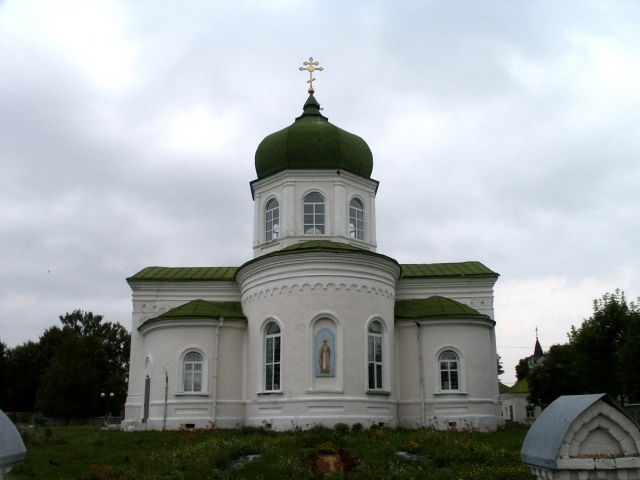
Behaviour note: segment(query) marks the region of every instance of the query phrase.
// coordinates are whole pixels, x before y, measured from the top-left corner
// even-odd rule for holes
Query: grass
[[[345,461],[346,479],[510,480],[533,479],[519,460],[519,453],[526,431],[525,427],[511,427],[496,433],[456,432],[437,432],[429,430],[355,429],[344,426],[333,429],[316,427],[309,430],[278,433],[259,429],[152,432],[103,431],[94,427],[78,426],[53,428],[39,427],[21,427],[28,451],[27,461],[15,467],[9,475],[8,480],[39,479],[108,480],[269,479],[313,479],[322,478],[314,467],[318,454],[339,452]],[[235,460],[249,454],[261,454],[261,459],[234,467]],[[417,460],[406,459],[396,455],[397,450],[417,454]],[[323,478],[342,478],[337,473]]]

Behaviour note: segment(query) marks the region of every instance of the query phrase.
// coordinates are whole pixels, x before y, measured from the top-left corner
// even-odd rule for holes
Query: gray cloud
[[[374,152],[374,177],[381,181],[377,204],[379,250],[404,262],[480,260],[502,274],[497,290],[498,345],[531,346],[534,326],[540,326],[544,345],[563,341],[568,326],[588,315],[593,297],[619,286],[633,296],[640,292],[637,249],[640,166],[637,127],[640,98],[634,86],[640,83],[640,7],[634,2],[603,3],[419,2],[231,2],[174,4],[155,2],[87,4],[63,26],[60,14],[44,22],[43,4],[16,1],[0,3],[0,246],[4,265],[0,273],[0,339],[12,345],[34,338],[66,311],[82,308],[106,315],[109,320],[130,323],[129,289],[123,279],[148,265],[238,265],[251,257],[252,201],[247,183],[254,178],[253,154],[262,137],[293,122],[305,99],[305,76],[296,70],[299,62],[313,54],[326,68],[317,78],[317,96],[332,122],[365,138]],[[508,381],[513,379],[513,366],[528,350],[503,348]]]

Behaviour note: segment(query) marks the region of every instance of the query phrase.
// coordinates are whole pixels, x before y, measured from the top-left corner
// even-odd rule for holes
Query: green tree
[[[615,398],[620,398],[625,389],[620,380],[622,368],[619,352],[625,341],[629,317],[629,309],[624,294],[617,290],[615,293],[607,293],[600,299],[594,301],[592,316],[584,321],[579,328],[572,327],[569,337],[571,343],[575,349],[575,367],[577,371],[583,378],[585,392],[591,393],[604,392],[608,393]]]
[[[529,389],[529,402],[543,406],[548,405],[559,396],[585,393],[581,376],[577,371],[575,365],[575,349],[571,343],[562,345],[554,345],[550,347],[543,362],[530,371],[527,377]]]
[[[5,374],[6,370],[7,352],[7,348],[5,344],[0,340],[0,409],[4,409],[3,402],[3,398],[5,398],[5,391],[4,393],[6,382]]]
[[[624,387],[624,391],[628,396],[630,401],[636,403],[640,403],[640,310],[638,302],[630,304],[629,322],[628,322],[625,339],[619,351],[620,373],[620,380]]]
[[[108,411],[118,414],[126,398],[126,387],[129,361],[130,335],[122,325],[103,321],[103,316],[77,310],[59,317],[63,328],[52,327],[45,332],[40,341],[41,348],[48,361],[48,365],[41,378],[37,394],[37,408],[49,414],[67,418],[102,414]],[[105,393],[105,398],[101,398],[101,393]]]
[[[76,417],[83,417],[103,414],[104,410],[100,405],[100,393],[109,374],[107,366],[108,363],[104,349],[97,337],[90,335],[80,335],[69,329],[63,329],[61,342],[50,359],[48,366],[41,378],[38,389],[36,408],[50,415],[67,418]]]
[[[497,358],[497,370],[498,376],[503,374],[504,373],[504,369],[502,360],[500,355],[498,353]]]
[[[517,381],[520,381],[528,377],[529,374],[531,369],[528,361],[528,357],[526,358],[521,359],[515,368],[516,372]]]
[[[531,401],[545,406],[560,395],[586,393],[607,393],[622,402],[629,400],[640,400],[640,313],[637,303],[628,303],[623,292],[617,290],[613,293],[607,293],[600,299],[594,301],[592,317],[584,320],[579,328],[572,327],[568,344],[551,348],[543,363],[528,374]]]
[[[5,366],[5,380],[3,394],[0,398],[0,407],[7,411],[34,411],[36,393],[40,376],[44,370],[44,363],[38,343],[32,341],[28,341],[7,351]]]
[[[77,310],[59,317],[61,325],[48,328],[35,343],[30,341],[8,350],[0,343],[0,374],[4,363],[4,378],[0,377],[0,408],[9,411],[33,411],[37,408],[47,414],[66,417],[78,417],[90,415],[103,415],[107,410],[118,415],[125,401],[129,360],[130,336],[126,329],[117,323],[104,322],[101,315]],[[105,397],[100,396],[104,391]]]

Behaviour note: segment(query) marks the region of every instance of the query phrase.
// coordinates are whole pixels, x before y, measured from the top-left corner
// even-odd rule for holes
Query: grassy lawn
[[[496,433],[450,432],[437,432],[426,430],[395,430],[384,428],[349,431],[348,427],[331,430],[317,427],[306,431],[278,433],[254,429],[156,432],[139,432],[103,431],[92,426],[50,428],[21,428],[28,451],[27,461],[13,469],[8,478],[12,480],[33,479],[119,480],[220,479],[306,479],[323,478],[314,467],[319,454],[340,453],[346,467],[344,478],[354,479],[515,480],[532,478],[519,460],[519,453],[527,428],[511,427]],[[241,465],[234,465],[238,458],[251,454],[260,454],[261,458]],[[396,454],[397,450],[417,454],[412,458],[404,458]],[[337,473],[324,478],[341,478]]]

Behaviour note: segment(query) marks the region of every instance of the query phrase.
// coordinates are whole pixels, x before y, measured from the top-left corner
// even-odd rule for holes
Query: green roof
[[[507,393],[529,393],[529,389],[528,382],[526,378],[524,378],[512,386]]]
[[[357,253],[385,258],[397,263],[393,258],[363,248],[344,243],[325,240],[312,240],[295,244],[280,250],[272,252],[248,261],[241,267],[164,267],[154,266],[145,268],[127,279],[128,282],[143,281],[170,282],[228,281],[234,281],[237,271],[241,268],[260,259],[276,256],[308,251],[332,252],[341,253]],[[498,274],[489,269],[481,263],[476,261],[456,263],[416,264],[401,264],[401,278],[407,279],[416,278],[459,277],[497,277]]]
[[[255,166],[258,180],[287,169],[328,169],[345,170],[369,179],[373,168],[372,153],[363,139],[331,124],[320,112],[320,106],[314,96],[310,95],[304,105],[302,114],[290,126],[268,136],[259,144],[255,156]]]
[[[509,393],[510,387],[506,385],[501,382],[499,382],[499,393]]]
[[[238,267],[181,267],[175,268],[154,266],[145,268],[131,277],[127,278],[127,282],[138,281],[184,282],[199,281],[233,281]]]
[[[476,261],[468,261],[470,262],[450,263],[418,264],[402,264],[402,273],[401,278],[419,278],[442,277],[495,277],[500,276],[481,263]]]
[[[198,299],[187,303],[166,312],[156,317],[146,320],[138,329],[153,323],[164,320],[191,318],[217,318],[222,317],[225,319],[247,319],[242,311],[240,302],[215,302]]]
[[[388,260],[398,265],[397,261],[390,257],[359,247],[339,242],[335,242],[327,240],[312,240],[295,244],[279,250],[268,253],[245,262],[239,269],[239,270],[257,261],[268,258],[307,252],[352,253],[367,255]]]
[[[474,309],[463,304],[448,298],[440,296],[433,296],[423,299],[399,300],[395,302],[395,319],[419,319],[449,317],[490,319],[488,316],[480,313]]]
[[[344,243],[336,242],[325,240],[312,240],[293,244],[279,251],[280,252],[305,251],[310,250],[336,251],[337,252],[353,252],[374,253],[369,250],[359,247]]]

